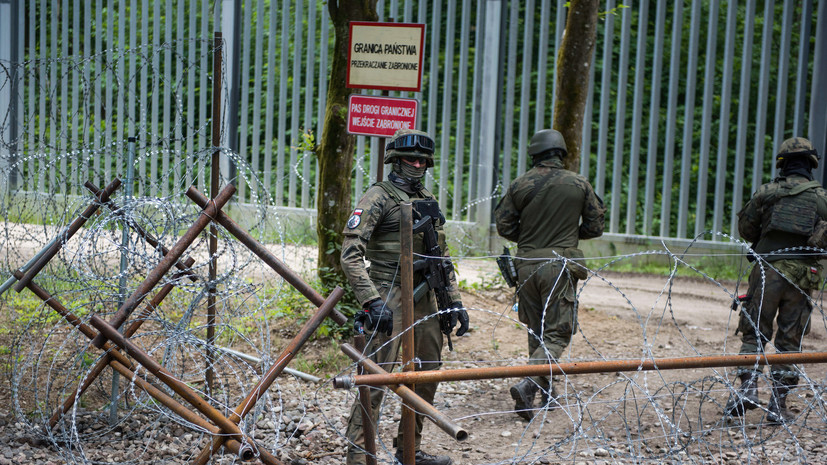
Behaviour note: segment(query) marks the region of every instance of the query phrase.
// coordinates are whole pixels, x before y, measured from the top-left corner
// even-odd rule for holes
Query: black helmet
[[[533,157],[544,153],[554,149],[558,149],[562,151],[564,157],[567,153],[567,149],[565,140],[563,136],[559,131],[551,129],[543,129],[534,134],[531,139],[527,150],[529,155]]]
[[[806,156],[809,160],[811,164],[811,168],[817,168],[819,163],[819,158],[817,153],[812,144],[808,139],[800,137],[794,137],[783,141],[776,157],[776,168],[781,169],[787,160],[796,157]]]
[[[434,167],[434,157],[433,157],[435,145],[433,139],[426,133],[421,131],[410,129],[399,129],[395,133],[386,146],[384,161],[385,165],[391,163],[400,157],[413,157],[425,159],[427,167]]]

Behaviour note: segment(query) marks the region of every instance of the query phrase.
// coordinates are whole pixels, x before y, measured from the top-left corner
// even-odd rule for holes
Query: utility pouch
[[[804,195],[786,196],[782,197],[774,204],[764,226],[762,228],[763,231],[777,231],[804,236],[809,238],[813,233],[817,218],[816,203],[810,199],[808,195]]]
[[[827,248],[827,221],[822,220],[818,220],[815,225],[812,233],[808,239],[807,244],[808,246],[823,250]],[[823,256],[821,258],[827,258]]]
[[[513,257],[511,256],[508,248],[504,246],[502,255],[498,256],[496,260],[504,279],[509,287],[516,287],[518,282],[518,277],[516,268],[514,262]]]
[[[567,248],[564,252],[566,257],[571,259],[567,261],[566,266],[572,277],[579,280],[585,280],[588,276],[588,270],[582,260],[585,256],[581,249],[575,248]]]

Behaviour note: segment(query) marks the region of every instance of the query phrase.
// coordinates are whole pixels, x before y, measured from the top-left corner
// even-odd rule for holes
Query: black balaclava
[[[785,162],[783,169],[781,171],[781,176],[799,175],[804,177],[809,180],[813,180],[812,167],[810,160],[807,157],[799,156],[798,157],[788,158]]]

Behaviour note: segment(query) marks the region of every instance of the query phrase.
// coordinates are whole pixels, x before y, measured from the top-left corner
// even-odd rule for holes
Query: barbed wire
[[[294,220],[273,205],[274,195],[261,170],[242,155],[207,142],[208,123],[190,124],[182,88],[171,78],[173,121],[167,130],[141,125],[136,150],[135,196],[128,197],[120,190],[69,240],[62,233],[94,199],[83,182],[106,183],[123,176],[128,140],[91,141],[65,130],[47,144],[34,117],[13,140],[0,133],[0,180],[17,176],[17,190],[4,188],[0,211],[0,270],[3,281],[55,239],[61,249],[33,281],[50,293],[48,300],[10,290],[0,297],[5,333],[0,338],[8,366],[8,404],[15,432],[31,449],[9,454],[44,454],[71,463],[189,463],[218,432],[158,401],[140,382],[152,383],[173,398],[175,393],[140,365],[112,391],[112,365],[96,368],[109,353],[90,346],[90,338],[51,307],[60,304],[87,326],[94,315],[109,319],[159,264],[164,252],[138,231],[147,231],[164,247],[171,248],[202,212],[185,197],[189,186],[206,186],[206,170],[216,149],[237,167],[236,181],[251,195],[224,208],[250,233],[290,267],[311,277],[316,269],[313,241],[295,231]],[[738,388],[734,370],[722,368],[617,372],[587,375],[554,375],[556,397],[537,407],[533,421],[519,421],[507,392],[511,379],[442,383],[433,405],[471,432],[471,439],[459,444],[435,430],[426,431],[431,445],[451,451],[457,463],[491,464],[581,462],[629,463],[816,462],[823,456],[827,421],[824,366],[800,366],[801,377],[788,398],[795,418],[779,426],[768,425],[766,403],[741,417],[724,416],[724,405]],[[315,308],[221,226],[216,254],[210,256],[207,234],[200,234],[183,255],[195,259],[191,277],[169,272],[154,288],[175,287],[150,313],[139,305],[126,325],[142,324],[128,339],[222,413],[234,410],[273,364],[300,321]],[[732,354],[737,347],[729,304],[737,297],[746,269],[734,281],[721,279],[705,267],[701,241],[715,235],[733,250],[718,255],[743,261],[752,251],[747,244],[725,234],[705,231],[677,253],[665,243],[643,252],[590,257],[577,262],[558,255],[539,259],[548,266],[581,267],[588,277],[577,284],[578,329],[559,360],[546,351],[548,364],[588,361],[654,360],[665,355],[690,357]],[[347,444],[345,420],[358,392],[333,388],[330,382],[308,383],[297,376],[279,377],[238,425],[245,434],[287,463],[342,463]],[[513,313],[514,290],[506,288],[489,254],[468,235],[457,238],[458,250],[452,257],[477,304],[466,306],[474,326],[470,334],[456,339],[457,351],[443,355],[445,369],[526,365],[525,338],[543,341]],[[121,59],[140,58],[147,67],[158,53],[172,51],[173,43],[158,49],[114,50],[79,59],[25,62],[29,73],[51,72],[50,66],[82,71],[92,63],[104,66],[97,76],[83,76],[86,91]],[[660,256],[669,264],[669,275],[647,277],[654,292],[635,297],[639,289],[625,281],[625,265]],[[378,458],[390,463],[401,400],[388,394],[381,407]],[[699,338],[681,299],[699,294],[708,301],[727,312]],[[823,351],[827,325],[820,290],[809,301],[814,309],[810,326],[817,334],[805,340],[805,350]],[[215,345],[206,343],[207,296],[212,291],[216,301]],[[356,364],[339,360],[323,375],[354,376]],[[322,358],[338,352],[332,339],[321,338]],[[312,183],[298,168],[306,153],[288,167],[302,183]],[[202,61],[173,55],[187,72]],[[68,399],[72,405],[51,427],[50,418]],[[487,197],[470,201],[461,212],[496,197],[500,185]],[[819,255],[825,251],[798,247],[782,251]],[[207,263],[217,259],[217,277],[210,280]],[[764,396],[772,380],[764,374],[758,379]],[[45,128],[66,121],[61,115],[51,114]],[[67,118],[80,120],[95,111],[79,110]],[[234,463],[238,458],[224,453],[215,463]],[[211,388],[204,380],[209,369],[216,374]],[[472,337],[487,341],[467,351]],[[91,386],[81,395],[75,389],[88,380]],[[43,85],[53,96],[58,82]],[[367,176],[360,158],[356,174]],[[756,266],[774,269],[764,258]],[[80,101],[94,102],[91,90]]]

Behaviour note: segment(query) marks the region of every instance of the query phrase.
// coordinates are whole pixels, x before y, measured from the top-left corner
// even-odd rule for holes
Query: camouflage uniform
[[[397,365],[401,338],[396,337],[403,331],[399,269],[400,203],[410,201],[415,203],[417,199],[433,199],[433,195],[423,188],[413,195],[406,193],[387,180],[371,186],[360,200],[343,232],[344,236],[341,258],[343,268],[359,302],[363,304],[380,297],[393,312],[393,332],[391,336],[376,331],[370,338],[365,353],[372,354],[389,341],[394,339],[370,358],[389,372]],[[414,327],[415,355],[422,363],[417,365],[416,370],[434,370],[440,367],[443,342],[439,318],[432,317]],[[347,453],[347,464],[365,464],[362,410],[357,400],[352,407],[346,433],[350,442]],[[437,312],[437,305],[433,290],[429,292],[414,305],[414,320],[418,321]],[[415,384],[415,392],[430,404],[433,400],[439,383]],[[371,390],[371,401],[374,425],[378,424],[379,410],[384,394],[384,388]],[[423,415],[416,415],[416,450],[420,449]],[[452,301],[461,301],[454,276],[451,272],[451,286],[448,291]],[[413,247],[415,255],[424,253],[424,245],[421,235],[415,235]],[[443,228],[441,222],[436,228],[441,250],[447,251]],[[396,443],[401,447],[403,434],[400,422]],[[414,288],[422,278],[420,273],[414,273]],[[370,260],[370,268],[366,269],[364,259]]]
[[[533,168],[513,181],[495,211],[496,223],[499,235],[518,244],[516,265],[520,284],[518,290],[518,317],[534,334],[528,334],[529,364],[546,364],[560,358],[577,326],[575,290],[578,278],[582,279],[585,268],[575,263],[569,263],[564,274],[564,261],[558,257],[583,258],[583,253],[577,247],[580,239],[589,239],[601,236],[603,231],[605,207],[585,177],[564,168],[561,158],[554,156],[536,164]],[[534,377],[534,381],[545,391],[549,388],[549,377]],[[543,345],[537,340],[542,337]]]
[[[775,347],[778,352],[800,352],[802,337],[807,327],[812,309],[810,298],[813,290],[820,286],[822,279],[822,269],[816,256],[801,249],[807,245],[808,235],[795,233],[794,228],[811,229],[818,219],[827,220],[827,193],[817,181],[810,181],[800,174],[776,178],[773,182],[761,186],[739,213],[739,232],[744,239],[753,243],[753,250],[762,257],[755,265],[749,277],[748,301],[741,313],[738,330],[742,335],[741,354],[762,353],[773,334],[773,322],[777,316],[778,329],[775,335]],[[795,367],[787,365],[773,365],[771,369],[773,379],[784,380],[787,385],[797,383]],[[739,369],[740,374],[761,368]],[[789,248],[800,248],[791,251],[782,251]],[[772,226],[780,223],[786,224],[779,227]]]

